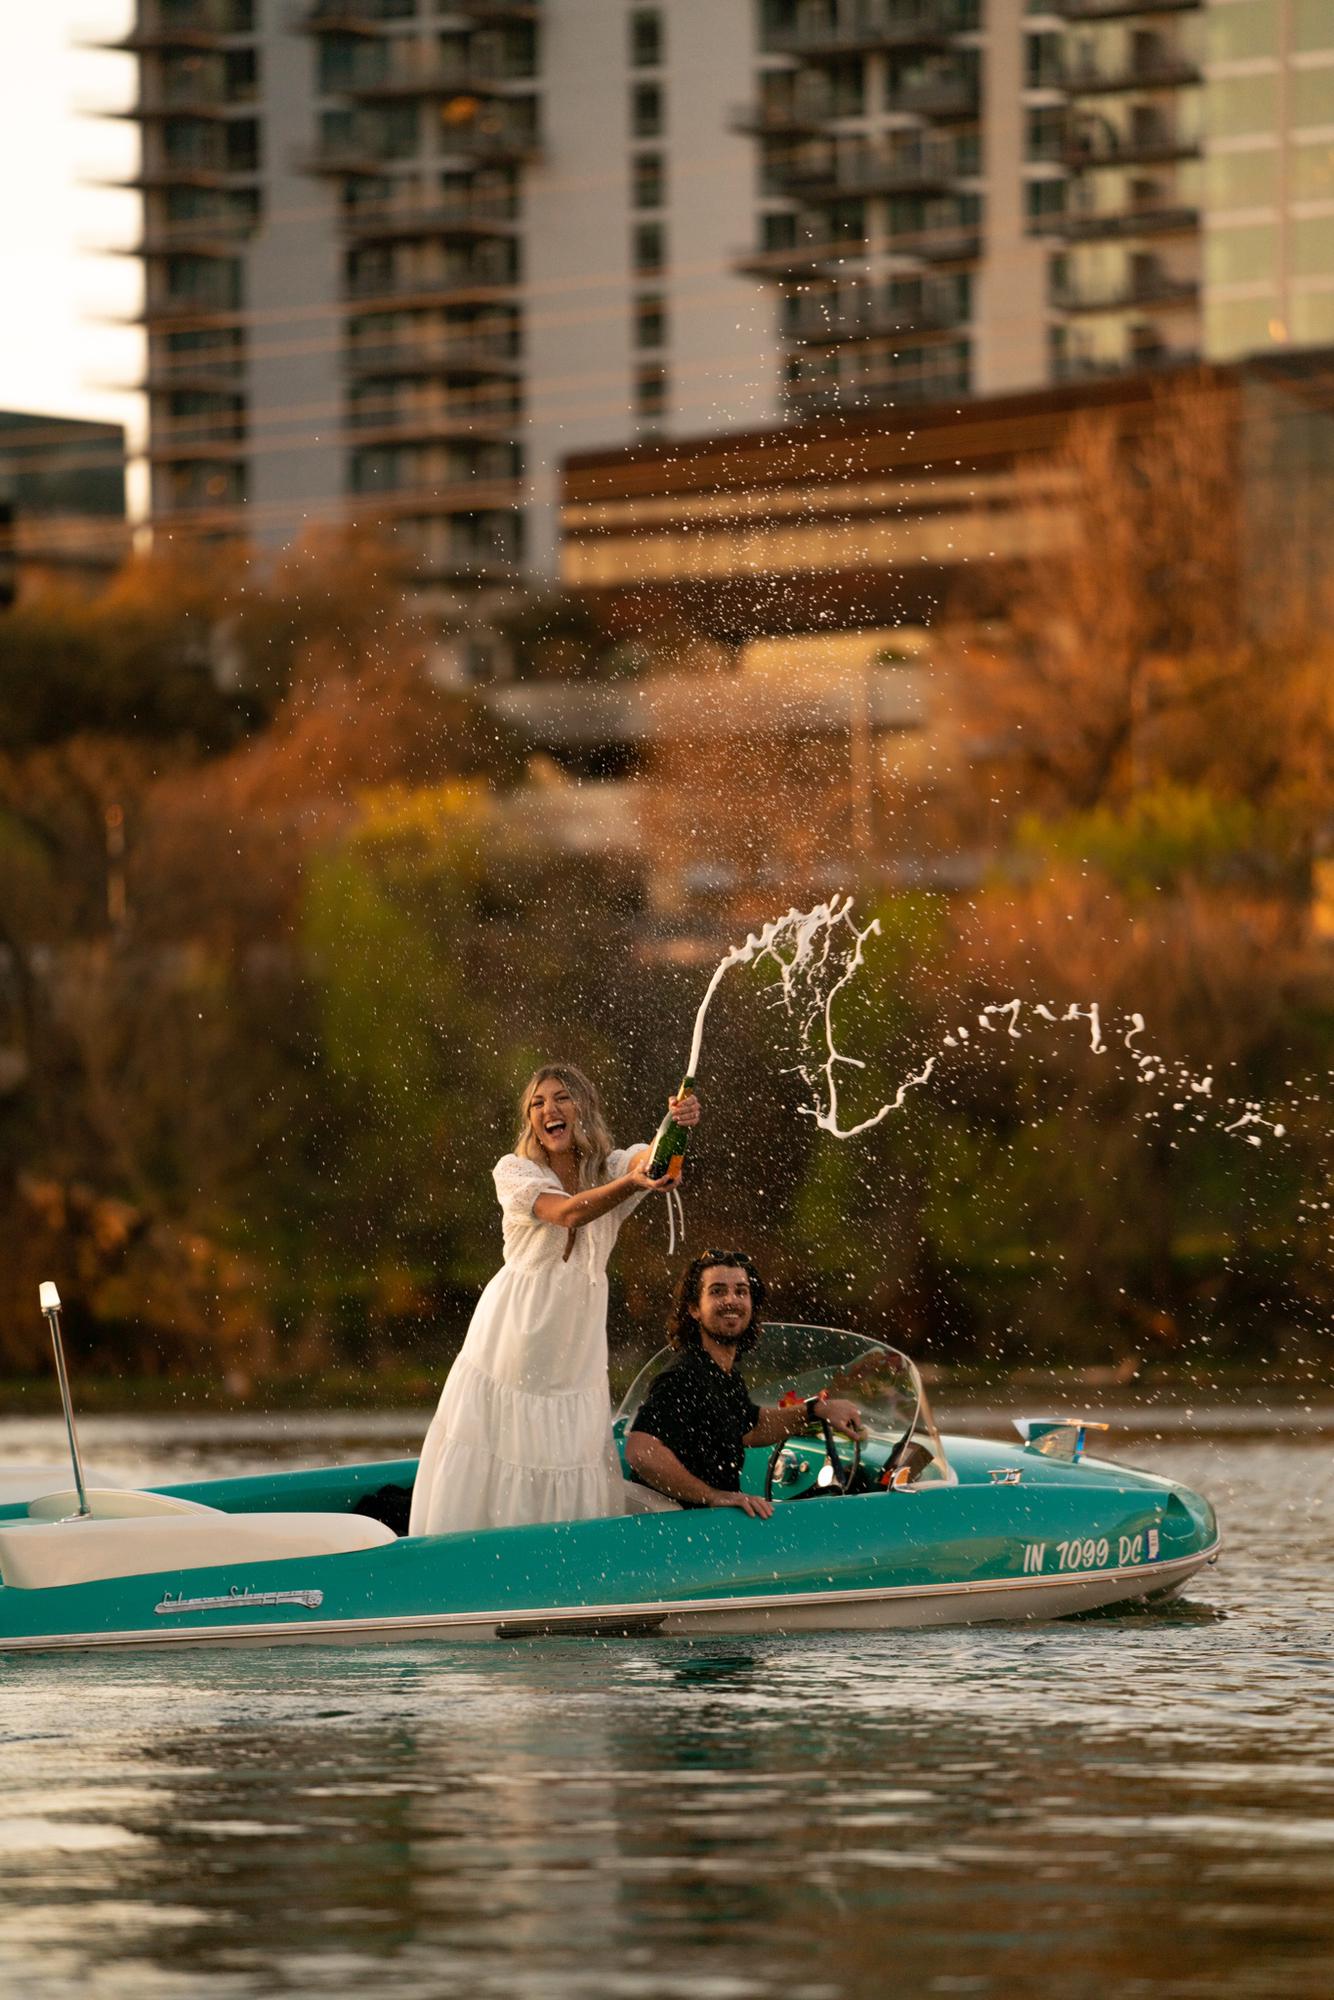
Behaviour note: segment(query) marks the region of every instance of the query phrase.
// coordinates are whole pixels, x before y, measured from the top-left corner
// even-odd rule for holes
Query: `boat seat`
[[[70,1461],[67,1456],[62,1464],[52,1465],[21,1462],[0,1462],[0,1506],[11,1507],[26,1504],[38,1496],[68,1489],[71,1476]],[[107,1485],[105,1477],[85,1467],[85,1485]]]
[[[86,1499],[93,1519],[121,1519],[163,1514],[215,1514],[219,1511],[195,1501],[150,1491],[108,1488],[86,1488]],[[28,1518],[45,1521],[59,1521],[78,1512],[78,1495],[74,1489],[41,1495],[32,1500],[27,1507]]]
[[[29,1520],[0,1524],[0,1582],[9,1587],[37,1590],[129,1576],[162,1574],[175,1577],[188,1570],[223,1568],[235,1572],[238,1566],[356,1552],[396,1542],[392,1529],[363,1515],[313,1512],[235,1515],[211,1511],[54,1521]],[[219,1579],[220,1586],[246,1582],[245,1574]]]

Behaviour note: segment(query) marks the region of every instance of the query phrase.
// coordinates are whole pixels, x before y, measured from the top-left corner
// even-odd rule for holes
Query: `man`
[[[760,1408],[754,1404],[735,1361],[758,1341],[766,1288],[752,1260],[743,1252],[708,1251],[693,1260],[678,1286],[668,1338],[681,1356],[657,1377],[634,1420],[626,1444],[626,1457],[635,1479],[687,1507],[734,1507],[763,1520],[772,1516],[772,1502],[738,1490],[746,1448],[776,1444],[804,1430],[819,1417],[855,1439],[864,1435],[860,1412],[851,1400],[820,1395],[801,1402]]]

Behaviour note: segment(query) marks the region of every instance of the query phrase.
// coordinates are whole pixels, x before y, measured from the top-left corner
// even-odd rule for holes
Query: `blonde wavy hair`
[[[564,1086],[574,1102],[574,1150],[579,1161],[579,1187],[599,1186],[606,1178],[608,1156],[614,1146],[595,1084],[577,1067],[567,1062],[540,1066],[526,1084],[520,1100],[520,1126],[513,1150],[520,1156],[542,1165],[548,1164],[547,1155],[531,1125],[530,1112],[534,1095],[542,1083],[553,1078]]]

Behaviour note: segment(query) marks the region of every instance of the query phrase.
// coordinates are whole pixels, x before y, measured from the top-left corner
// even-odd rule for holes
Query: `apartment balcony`
[[[479,163],[531,163],[541,155],[542,141],[533,115],[521,116],[514,112],[504,112],[498,102],[493,101],[477,117],[441,124],[438,137],[441,154],[457,155]]]
[[[519,412],[486,406],[474,409],[463,405],[457,409],[350,411],[348,421],[349,439],[358,446],[424,445],[478,442],[491,443],[508,441],[522,421]]]
[[[477,21],[501,24],[508,22],[527,22],[540,20],[542,15],[541,0],[452,0],[452,11]]]
[[[513,290],[515,281],[512,277],[499,278],[472,270],[428,272],[360,273],[348,282],[345,296],[362,310],[444,307],[489,304]]]
[[[229,159],[223,146],[193,150],[188,157],[168,159],[156,149],[151,149],[132,172],[103,184],[149,192],[190,186],[203,192],[222,191],[254,181],[260,172],[256,162],[238,163]]]
[[[313,34],[361,35],[367,37],[378,37],[386,24],[393,17],[388,6],[380,4],[380,0],[311,0],[311,4],[297,9],[290,26],[297,32]]]
[[[254,0],[194,0],[194,5],[172,4],[164,6],[160,0],[142,0],[134,27],[111,40],[90,42],[88,46],[136,54],[151,51],[181,49],[209,49],[255,35]]]
[[[978,26],[979,11],[975,0],[916,0],[916,4],[905,5],[899,0],[862,0],[862,4],[844,12],[840,19],[819,19],[813,12],[789,28],[770,28],[763,33],[761,46],[766,53],[818,59],[898,48],[948,46],[952,36]]]
[[[163,465],[194,463],[233,463],[245,457],[249,448],[244,436],[210,436],[202,432],[191,438],[155,435],[151,430],[145,453],[151,463]]]
[[[1201,10],[1206,0],[1046,0],[1046,10],[1073,23],[1108,21],[1143,15],[1177,15]]]
[[[137,384],[144,393],[154,396],[186,389],[205,393],[238,394],[243,384],[243,365],[239,358],[231,365],[201,358],[195,359],[152,362]]]
[[[1199,157],[1202,150],[1201,136],[1174,129],[1165,122],[1126,133],[1105,128],[1099,120],[1096,125],[1073,134],[1062,145],[1059,156],[1072,171],[1167,164]]]
[[[818,134],[839,117],[847,114],[840,110],[832,93],[804,94],[798,97],[733,107],[728,119],[729,129],[749,136],[762,137],[789,137]]]
[[[971,383],[967,368],[918,374],[871,376],[840,382],[789,382],[784,391],[793,410],[806,417],[821,414],[849,414],[886,405],[925,404],[971,395]]]
[[[241,308],[234,297],[175,294],[160,293],[151,285],[139,311],[126,316],[125,325],[142,325],[155,332],[180,331],[195,331],[236,325],[241,316]]]
[[[218,216],[159,224],[148,223],[138,240],[124,251],[115,252],[139,259],[179,254],[189,254],[203,257],[232,258],[258,225],[258,217]]]
[[[1127,92],[1177,89],[1199,84],[1204,80],[1200,65],[1184,52],[1165,49],[1132,53],[1118,66],[1081,65],[1070,61],[1061,67],[1060,86],[1073,96],[1108,95]]]
[[[863,241],[831,242],[824,240],[782,247],[746,249],[738,253],[733,266],[740,274],[767,280],[800,280],[822,275],[835,276],[839,265],[849,256],[859,260],[865,255],[866,247]]]
[[[982,253],[982,231],[979,223],[954,225],[932,225],[916,231],[891,234],[888,245],[891,254],[934,264],[968,263],[978,260]]]
[[[339,87],[339,94],[371,100],[394,100],[458,96],[505,96],[535,84],[531,73],[517,70],[508,72],[481,55],[447,59],[435,52],[417,53],[401,45],[394,50],[394,59],[378,73],[367,68],[362,74],[355,73]]]
[[[1134,349],[1118,357],[1090,356],[1075,354],[1056,355],[1051,366],[1054,382],[1076,384],[1117,378],[1128,374],[1148,372],[1169,368],[1197,365],[1202,357],[1197,349],[1168,348],[1157,344]]]
[[[1157,205],[1143,204],[1121,211],[1104,212],[1072,210],[1040,219],[1035,226],[1038,233],[1056,235],[1070,242],[1084,242],[1130,240],[1148,236],[1195,233],[1200,225],[1200,210],[1182,205]]]
[[[1053,289],[1051,303],[1056,309],[1072,314],[1112,313],[1140,309],[1167,310],[1194,308],[1199,301],[1200,281],[1196,276],[1180,277],[1159,272],[1129,273],[1119,284],[1083,284],[1069,281]]]
[[[365,208],[346,212],[343,219],[343,233],[351,241],[402,241],[437,238],[463,241],[514,237],[520,224],[515,217],[502,213],[498,204],[472,199],[447,202],[398,203],[376,208]]]
[[[349,375],[387,379],[434,377],[449,381],[518,380],[523,365],[510,340],[478,334],[444,339],[352,341],[345,350],[345,365]]]
[[[466,474],[426,487],[418,484],[359,490],[354,497],[359,512],[373,512],[383,520],[456,520],[460,517],[483,515],[505,515],[522,503],[523,484],[514,478],[492,479]],[[490,550],[493,559],[500,560],[498,552]]]
[[[975,76],[955,76],[943,75],[900,79],[891,85],[886,101],[886,109],[891,112],[949,121],[972,119],[980,115],[980,79]]]
[[[809,348],[832,348],[869,339],[956,332],[969,322],[970,301],[959,293],[940,291],[905,295],[883,290],[821,311],[818,299],[807,296],[798,300],[798,312],[784,327],[784,336]]]
[[[782,191],[808,200],[833,199],[916,193],[928,194],[944,191],[971,169],[961,164],[962,155],[953,147],[909,143],[863,146],[832,152],[820,161],[796,158],[768,163],[766,176]]]
[[[222,121],[238,113],[253,113],[258,91],[252,88],[243,93],[229,93],[223,84],[211,84],[207,80],[179,81],[167,88],[141,77],[140,91],[134,103],[122,109],[100,110],[87,114],[111,120],[145,123],[181,117]]]

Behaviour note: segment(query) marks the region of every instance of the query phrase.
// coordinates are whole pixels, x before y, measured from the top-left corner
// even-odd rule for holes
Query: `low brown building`
[[[126,518],[126,438],[120,425],[26,413],[0,412],[0,606],[49,585],[71,583],[93,590],[104,584],[129,551],[129,533]]]
[[[1310,576],[1322,574],[1334,508],[1334,351],[1324,348],[1205,370],[1162,370],[1023,394],[873,411],[770,429],[571,456],[563,472],[561,574],[565,586],[590,598],[628,633],[677,624],[736,645],[759,636],[929,625],[967,576],[971,602],[1003,614],[1015,561],[1039,556],[1070,532],[1059,479],[1052,477],[1043,504],[1033,505],[1043,466],[1077,417],[1105,411],[1129,434],[1148,424],[1172,387],[1202,381],[1213,388],[1238,422],[1238,502],[1299,547]]]

